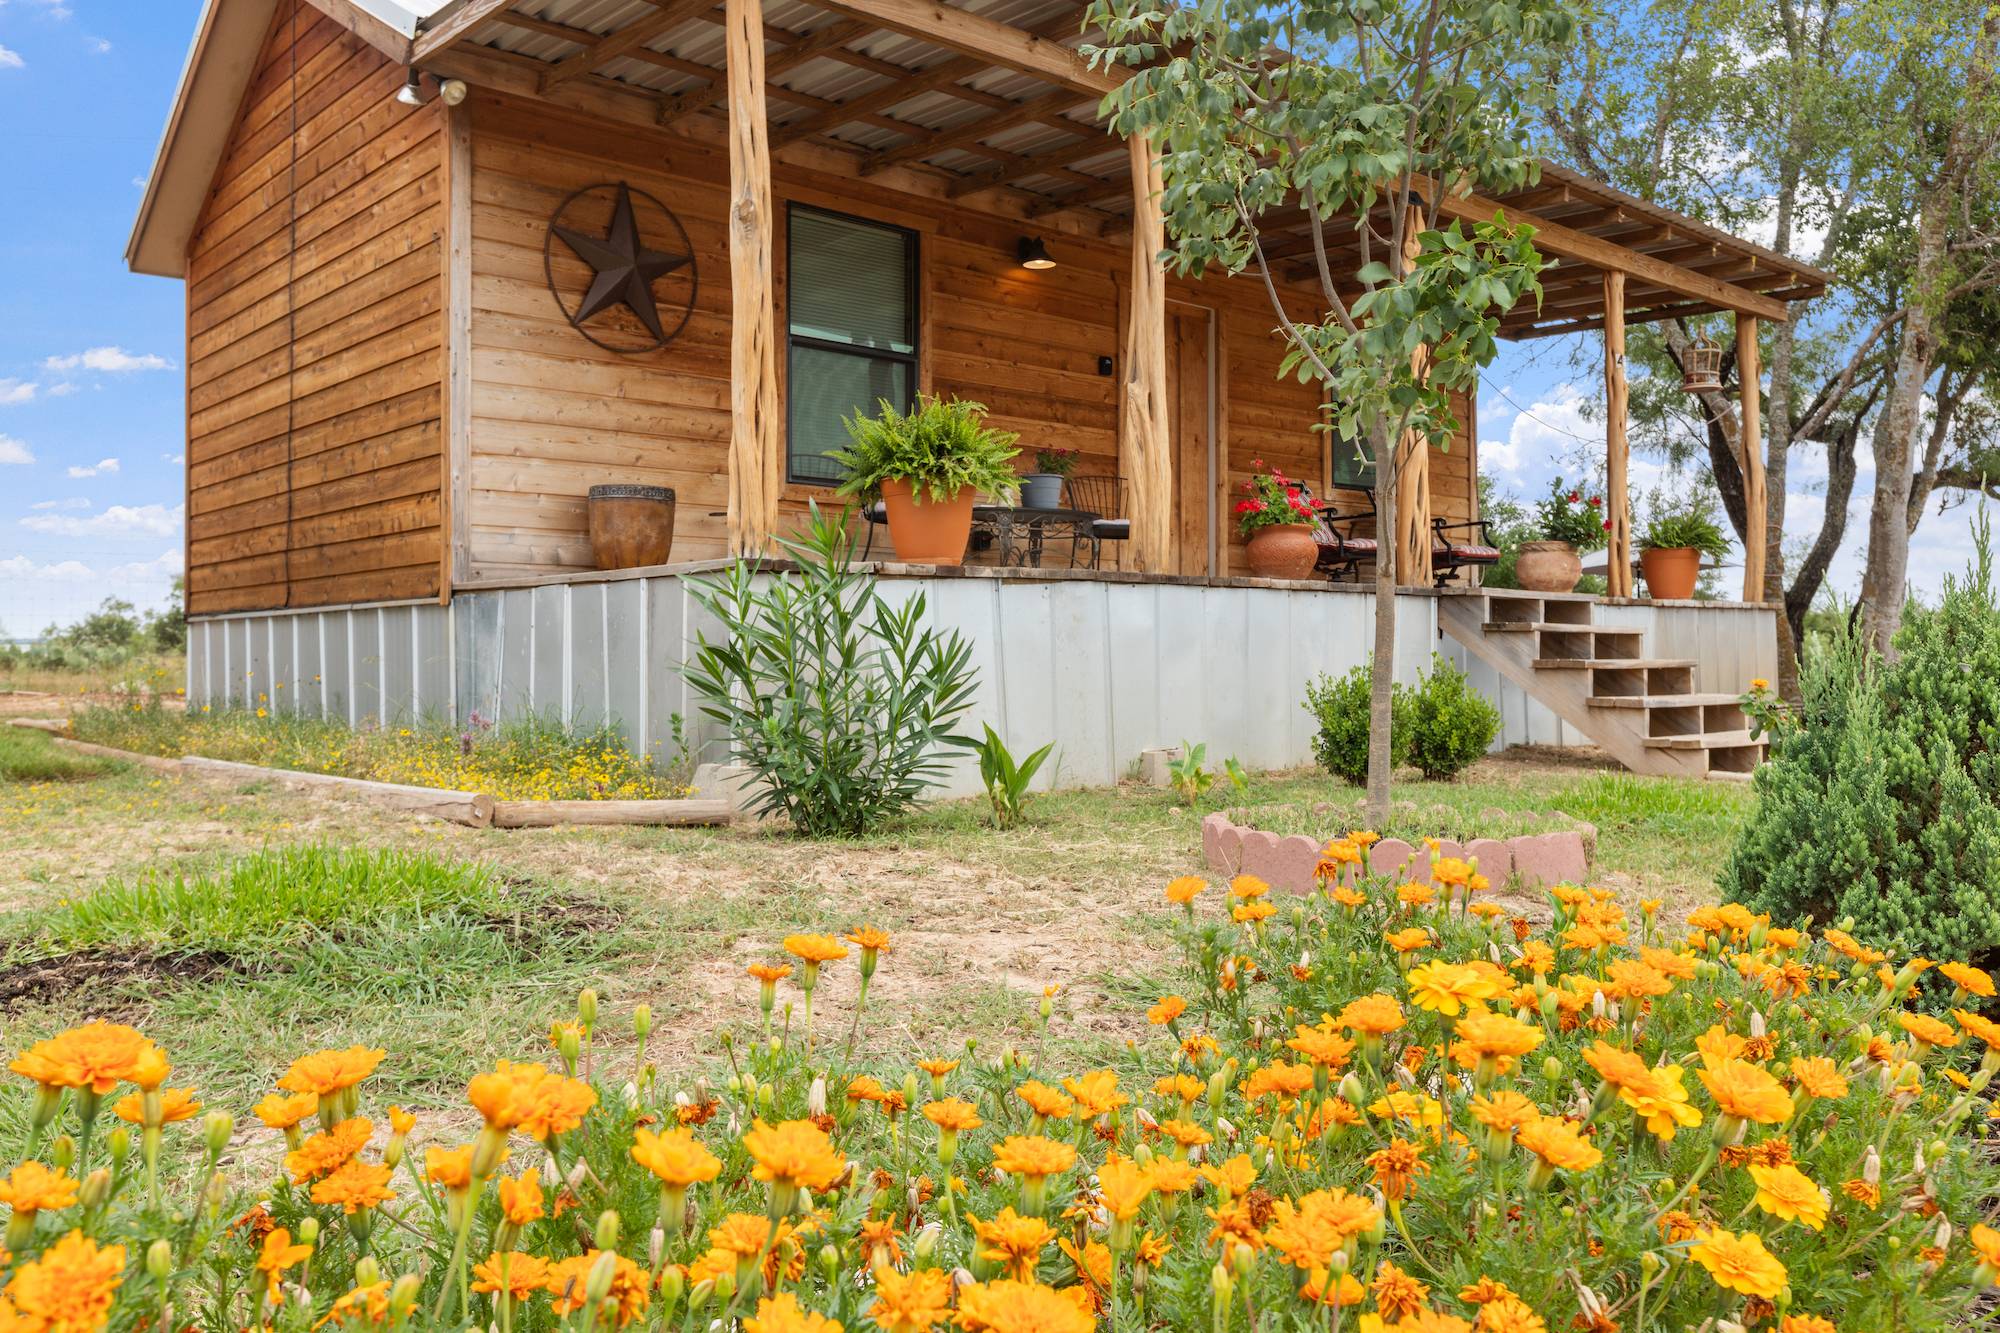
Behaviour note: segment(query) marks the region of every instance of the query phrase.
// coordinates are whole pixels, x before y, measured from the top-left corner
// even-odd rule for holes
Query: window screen
[[[845,417],[878,412],[881,399],[907,411],[914,399],[917,355],[917,236],[904,229],[801,207],[791,208],[788,225],[788,470],[792,481],[810,483],[836,482],[841,471],[823,456],[846,445]]]
[[[1364,457],[1365,443],[1343,438],[1337,433],[1330,433],[1333,466],[1332,475],[1336,487],[1371,490],[1375,487],[1375,467],[1372,457]]]

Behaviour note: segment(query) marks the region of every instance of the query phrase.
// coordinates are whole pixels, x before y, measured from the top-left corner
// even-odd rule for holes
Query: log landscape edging
[[[1596,835],[1595,826],[1572,820],[1573,828],[1507,838],[1437,839],[1438,857],[1476,860],[1479,872],[1495,886],[1534,891],[1565,883],[1581,885],[1588,879]],[[1217,811],[1202,820],[1203,857],[1211,870],[1221,875],[1251,874],[1278,889],[1301,894],[1316,888],[1316,871],[1324,841],[1300,834],[1282,836],[1232,821],[1226,813]],[[1370,849],[1370,870],[1407,879],[1428,880],[1431,851],[1398,838],[1383,838]]]
[[[737,811],[728,799],[500,801],[483,792],[433,788],[272,767],[191,755],[173,759],[80,741],[66,735],[67,724],[60,719],[10,719],[8,725],[50,733],[55,744],[72,752],[127,762],[163,773],[235,781],[268,781],[290,789],[327,792],[474,828],[546,828],[581,825],[712,826],[732,823]]]

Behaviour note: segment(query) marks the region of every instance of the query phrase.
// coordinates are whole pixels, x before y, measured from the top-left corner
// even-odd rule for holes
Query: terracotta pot
[[[1572,592],[1581,577],[1581,560],[1572,543],[1557,541],[1529,541],[1521,544],[1515,568],[1517,581],[1523,589],[1540,592]]]
[[[1650,597],[1657,600],[1689,599],[1693,596],[1698,582],[1701,552],[1696,547],[1676,548],[1644,548],[1640,554],[1641,569]]]
[[[1311,577],[1318,555],[1318,547],[1312,526],[1305,524],[1278,524],[1257,528],[1247,543],[1246,556],[1253,576],[1264,578],[1302,580]]]
[[[605,570],[661,565],[668,561],[673,539],[676,501],[673,489],[655,486],[615,484],[590,487],[587,505],[589,535],[596,567]]]
[[[970,535],[974,492],[963,488],[952,500],[941,503],[917,496],[908,481],[887,480],[881,483],[891,541],[897,558],[903,562],[955,566],[962,563]]]

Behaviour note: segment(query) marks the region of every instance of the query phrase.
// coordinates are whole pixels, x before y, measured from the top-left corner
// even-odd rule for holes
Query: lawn
[[[1116,1052],[1141,1031],[1170,947],[1159,891],[1169,877],[1199,871],[1199,817],[1165,791],[1133,785],[1044,796],[1024,828],[995,831],[982,801],[941,802],[867,839],[812,844],[766,828],[469,830],[255,783],[202,783],[115,765],[59,776],[28,765],[0,785],[0,987],[13,1046],[89,1015],[133,1022],[165,1045],[219,1103],[242,1109],[297,1052],[357,1040],[388,1048],[385,1093],[419,1106],[462,1105],[463,1072],[497,1056],[541,1058],[550,1023],[573,1010],[577,989],[594,985],[618,1013],[646,1001],[656,1016],[650,1056],[681,1075],[715,1067],[717,1033],[757,1016],[742,968],[773,956],[784,933],[878,924],[897,942],[872,986],[865,1047],[910,1050],[961,1039],[1027,1040],[1045,987],[1059,985],[1049,1037],[1084,1058]],[[1459,783],[1400,786],[1394,829],[1466,834],[1533,826],[1533,812],[1559,810],[1599,827],[1596,879],[1627,902],[1664,897],[1671,913],[1711,897],[1712,864],[1752,800],[1744,786],[1634,778],[1573,757],[1519,754],[1482,761]],[[1313,771],[1258,775],[1226,807],[1261,827],[1332,835],[1352,825],[1358,793]],[[854,973],[831,968],[817,1003],[828,1030],[846,1022]],[[67,761],[42,735],[0,731],[9,755]]]

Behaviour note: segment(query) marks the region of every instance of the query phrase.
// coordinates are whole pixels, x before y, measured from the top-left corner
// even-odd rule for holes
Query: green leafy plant
[[[1018,494],[1019,482],[1011,463],[1017,457],[1016,434],[984,427],[985,405],[971,401],[920,396],[915,407],[905,414],[885,399],[874,417],[857,414],[844,422],[850,437],[849,447],[826,455],[846,472],[837,494],[879,499],[883,481],[902,481],[933,502],[949,502],[966,489],[1006,501]]]
[[[1487,752],[1502,725],[1499,711],[1490,701],[1470,688],[1464,671],[1440,655],[1434,655],[1432,668],[1411,694],[1409,759],[1429,780],[1452,780]]]
[[[1594,551],[1605,547],[1607,524],[1601,496],[1588,495],[1558,477],[1552,480],[1549,494],[1536,504],[1536,527],[1541,540],[1568,542],[1580,552]]]
[[[1692,548],[1717,561],[1730,553],[1731,544],[1721,527],[1712,505],[1699,496],[1678,509],[1653,515],[1637,542],[1642,549],[1669,549]]]
[[[970,707],[978,679],[969,644],[956,631],[946,636],[925,627],[927,602],[919,593],[897,607],[882,596],[872,575],[855,568],[849,528],[812,505],[804,537],[778,539],[796,569],[769,575],[738,559],[723,577],[689,579],[690,594],[726,631],[720,642],[701,633],[686,676],[704,714],[723,725],[734,757],[748,766],[755,780],[754,810],[786,815],[799,832],[815,837],[859,835],[909,808],[947,775],[947,747],[976,748],[976,742],[952,734],[951,727]]]
[[[1910,603],[1893,662],[1876,655],[1863,637],[1842,626],[1804,659],[1797,710],[1782,713],[1767,691],[1751,691],[1762,728],[1776,733],[1775,753],[1754,778],[1758,800],[1719,879],[1723,890],[1758,910],[1823,921],[1845,921],[1887,946],[1927,957],[1990,964],[2000,953],[2000,795],[2000,616],[1993,585],[1989,535],[1983,522],[1975,534],[1976,562],[1966,579],[1951,579],[1935,607]]]
[[[1362,663],[1338,678],[1325,674],[1308,683],[1304,707],[1319,725],[1312,744],[1315,760],[1330,774],[1350,783],[1360,784],[1367,778],[1372,679],[1371,665]],[[1412,731],[1411,696],[1408,687],[1396,682],[1391,693],[1392,716],[1390,734],[1392,767],[1404,764],[1409,758]]]
[[[984,738],[975,744],[982,779],[993,810],[996,826],[1004,829],[1015,827],[1023,820],[1031,782],[1039,768],[1053,750],[1055,742],[1050,742],[1017,762],[1002,739],[990,724],[985,724]]]
[[[1185,804],[1192,807],[1198,804],[1215,781],[1215,776],[1205,768],[1205,743],[1190,745],[1183,740],[1180,757],[1169,762],[1169,779],[1173,788]]]
[[[1078,462],[1079,451],[1073,448],[1043,448],[1036,451],[1034,468],[1038,473],[1066,478],[1072,474]]]
[[[1235,504],[1233,510],[1240,533],[1247,538],[1263,527],[1296,524],[1309,524],[1315,521],[1315,515],[1309,500],[1295,482],[1276,469],[1267,469],[1261,459],[1253,462],[1254,473],[1243,485],[1244,497]]]
[[[1247,791],[1249,779],[1247,773],[1236,757],[1232,756],[1224,760],[1224,771],[1233,788],[1239,795]]]

